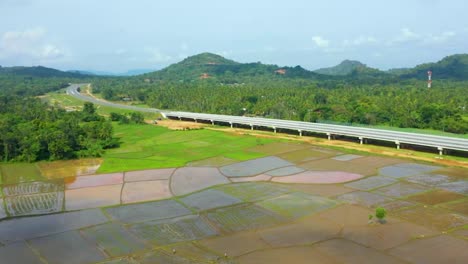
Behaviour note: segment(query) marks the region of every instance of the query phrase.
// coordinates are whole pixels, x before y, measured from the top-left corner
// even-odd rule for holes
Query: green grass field
[[[101,173],[156,168],[177,167],[184,166],[188,162],[201,160],[214,157],[221,156],[239,161],[262,157],[268,154],[248,151],[248,149],[255,146],[281,140],[272,139],[261,139],[251,136],[238,136],[216,131],[202,129],[198,130],[176,131],[162,127],[149,125],[122,125],[114,124],[115,136],[120,138],[121,145],[119,148],[107,150],[103,157],[104,161],[98,171]]]

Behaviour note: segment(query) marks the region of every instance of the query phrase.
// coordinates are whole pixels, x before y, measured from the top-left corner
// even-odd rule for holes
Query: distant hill
[[[327,75],[336,76],[344,76],[351,75],[355,77],[360,76],[358,77],[373,76],[380,76],[385,75],[385,73],[377,69],[369,67],[361,62],[352,60],[344,60],[339,64],[335,66],[326,68],[322,68],[314,71],[316,73]]]
[[[408,70],[408,71],[401,74],[401,78],[408,78],[427,79],[427,71],[432,71],[433,80],[442,79],[468,80],[468,54],[456,54],[454,55],[448,56],[437,62],[433,63],[428,63],[422,64]]]
[[[112,72],[103,71],[87,70],[68,70],[67,72],[77,73],[86,75],[105,76],[134,76],[143,74],[156,71],[153,69],[132,69],[125,72],[116,72],[118,73]]]
[[[156,80],[187,81],[191,81],[203,79],[214,79],[224,83],[235,83],[245,81],[249,79],[262,77],[271,78],[275,77],[282,78],[322,78],[326,77],[307,70],[299,66],[293,67],[280,67],[276,65],[269,65],[258,62],[254,63],[241,63],[227,59],[219,55],[211,53],[202,53],[187,58],[177,63],[171,65],[159,71],[148,73],[140,77]]]
[[[11,67],[0,67],[0,75],[16,75],[20,76],[39,77],[53,77],[72,78],[76,78],[89,77],[89,75],[84,74],[77,72],[66,72],[54,69],[41,66],[25,67],[21,66]]]

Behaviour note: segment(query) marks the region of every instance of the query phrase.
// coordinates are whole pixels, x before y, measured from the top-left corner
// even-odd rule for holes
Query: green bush
[[[387,213],[385,209],[381,207],[377,207],[379,208],[376,208],[376,212],[375,215],[378,219],[382,220],[380,219],[384,219]]]

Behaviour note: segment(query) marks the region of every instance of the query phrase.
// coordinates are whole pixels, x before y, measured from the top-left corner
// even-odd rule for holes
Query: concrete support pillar
[[[442,156],[443,154],[443,148],[441,147],[436,148],[439,150],[439,155]]]
[[[211,120],[212,125],[214,125],[214,120]]]
[[[276,128],[277,127],[273,127],[274,133],[277,133]]]
[[[250,123],[251,129],[252,130],[254,130],[254,126],[251,124]]]
[[[363,143],[363,137],[359,137],[360,142],[361,146]]]
[[[182,120],[180,116],[178,117],[180,121],[181,120]]]
[[[298,130],[299,134],[299,136],[302,136],[302,130]]]
[[[331,140],[331,133],[327,133],[328,140]]]
[[[233,124],[234,123],[230,122],[230,127],[233,128]]]
[[[397,144],[397,148],[399,151],[400,147],[400,142],[399,141],[395,141],[396,146]]]
[[[194,119],[194,122],[197,123],[197,119]]]

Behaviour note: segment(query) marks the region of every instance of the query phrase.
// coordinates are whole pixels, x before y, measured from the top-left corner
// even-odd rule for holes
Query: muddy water
[[[40,163],[37,164],[43,176],[49,179],[71,177],[85,175],[94,174],[100,166],[103,160],[101,159],[81,159],[79,160],[57,161],[52,162]]]

